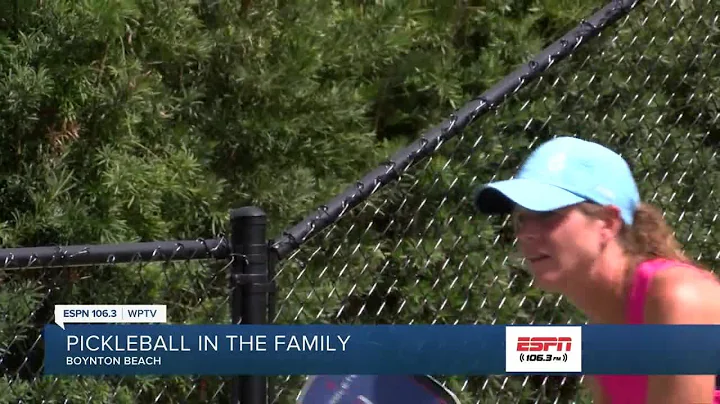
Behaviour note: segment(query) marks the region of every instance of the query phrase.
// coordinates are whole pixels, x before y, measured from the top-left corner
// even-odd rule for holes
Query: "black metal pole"
[[[209,258],[225,259],[228,255],[228,251],[225,239],[207,239],[205,240],[184,240],[113,244],[28,247],[0,249],[0,267],[12,269],[40,269],[91,266],[95,265],[174,260],[185,260]]]
[[[275,279],[276,274],[276,270],[279,260],[277,253],[272,247],[275,244],[273,240],[269,240],[267,244],[268,254],[268,275],[270,291],[268,294],[268,323],[274,323],[275,319],[275,315],[277,298]],[[267,393],[269,402],[275,398],[275,378],[268,378]]]
[[[266,236],[267,230],[267,221],[265,213],[258,207],[244,207],[230,211],[232,261],[231,270],[231,284],[232,288],[231,305],[231,312],[233,324],[266,324],[268,315],[268,249]],[[260,376],[238,376],[233,380],[232,389],[232,404],[265,404],[267,400],[267,378]]]

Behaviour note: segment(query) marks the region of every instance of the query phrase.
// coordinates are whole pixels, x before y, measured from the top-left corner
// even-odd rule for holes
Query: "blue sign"
[[[56,325],[45,326],[45,374],[86,375],[294,375],[343,374],[387,375],[420,374],[498,374],[504,372],[504,327],[486,326],[386,326],[280,325],[163,325],[67,324],[64,330]]]
[[[207,325],[133,324],[66,324],[65,329],[51,323],[44,328],[45,373],[60,375],[345,375],[489,375],[507,374],[508,358],[519,361],[520,365],[535,369],[542,363],[565,362],[579,350],[582,356],[581,368],[567,373],[598,374],[720,374],[720,326],[624,325],[596,325],[582,326],[581,340],[548,329],[556,326],[537,326],[514,340],[509,331],[513,326],[469,325]],[[548,371],[533,371],[548,375]]]

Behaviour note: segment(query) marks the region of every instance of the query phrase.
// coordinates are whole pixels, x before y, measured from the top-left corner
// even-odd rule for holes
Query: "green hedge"
[[[473,99],[592,12],[602,1],[529,0],[472,2],[322,1],[57,0],[41,2],[1,1],[0,56],[0,237],[3,247],[139,241],[211,237],[226,231],[227,210],[244,205],[260,205],[270,217],[270,234],[280,234],[467,101]],[[663,206],[689,251],[710,267],[717,266],[717,236],[709,230],[716,224],[720,178],[716,158],[719,74],[716,59],[718,33],[710,12],[681,1],[669,7],[649,2],[595,40],[442,147],[432,158],[410,169],[397,184],[385,188],[278,266],[278,323],[338,322],[351,323],[507,323],[583,321],[582,316],[557,299],[534,290],[513,251],[512,238],[501,218],[477,218],[467,198],[480,183],[512,173],[532,145],[559,132],[598,139],[620,149],[631,161],[642,183],[643,196]],[[200,400],[197,378],[43,378],[40,326],[51,320],[53,303],[168,303],[170,321],[176,323],[228,323],[226,280],[222,263],[197,262],[43,271],[0,270],[0,356],[0,401],[194,402]],[[551,397],[567,403],[575,394],[576,381],[497,377],[446,377],[463,402],[533,402]],[[301,380],[280,378],[275,385],[279,403],[291,403]],[[227,380],[207,376],[206,398],[220,402],[227,400]]]

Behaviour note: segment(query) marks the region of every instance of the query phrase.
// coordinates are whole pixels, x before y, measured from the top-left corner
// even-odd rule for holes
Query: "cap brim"
[[[541,212],[551,211],[583,202],[585,199],[561,188],[548,184],[533,180],[518,178],[489,184],[478,190],[474,199],[475,207],[482,213],[490,215],[495,214],[509,214],[518,205],[529,210]]]

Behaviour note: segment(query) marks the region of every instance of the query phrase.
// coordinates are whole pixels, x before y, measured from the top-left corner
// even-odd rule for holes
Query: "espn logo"
[[[549,373],[559,372],[564,373],[578,373],[582,371],[582,362],[581,343],[582,329],[578,326],[506,326],[506,372]]]
[[[549,351],[551,347],[556,348],[555,351],[571,351],[572,343],[572,337],[554,337],[518,337],[517,350],[519,352],[545,352]]]

